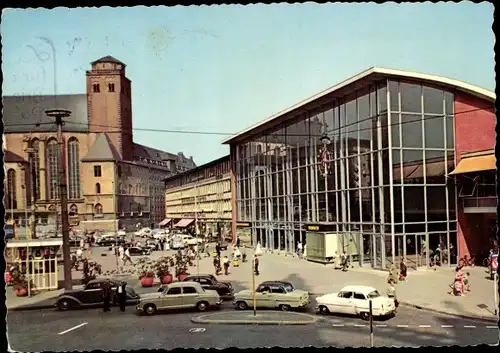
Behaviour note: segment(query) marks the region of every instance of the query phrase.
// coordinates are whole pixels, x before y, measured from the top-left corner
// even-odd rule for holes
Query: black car
[[[197,282],[201,284],[202,288],[210,290],[215,290],[223,300],[232,300],[234,297],[234,290],[230,282],[220,282],[215,276],[208,274],[203,274],[201,275],[190,275],[185,278],[184,281],[190,281]]]
[[[104,237],[95,242],[96,245],[99,246],[105,247],[108,246],[119,245],[123,245],[125,244],[125,240],[123,238],[119,237]]]
[[[102,292],[102,286],[106,279],[97,279],[89,282],[83,289],[65,290],[62,294],[58,296],[55,305],[58,308],[63,311],[85,307],[99,306],[103,305]],[[140,298],[133,288],[126,286],[125,289],[127,295],[126,304],[129,305],[133,305],[138,303]],[[112,288],[112,304],[117,305],[115,294],[118,284],[121,282],[117,280],[110,280]]]
[[[152,251],[151,248],[147,247],[130,247],[128,248],[130,256],[139,256],[150,255]]]

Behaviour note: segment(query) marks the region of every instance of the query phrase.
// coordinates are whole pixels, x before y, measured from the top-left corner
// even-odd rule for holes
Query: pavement
[[[440,268],[436,270],[426,270],[410,271],[407,281],[398,283],[396,288],[398,298],[402,304],[425,310],[466,318],[473,318],[496,322],[494,298],[494,284],[487,275],[484,268],[476,267],[467,269],[471,274],[469,278],[471,292],[463,297],[449,295],[449,285],[454,277],[454,268]],[[288,255],[277,253],[265,253],[260,258],[260,276],[256,277],[257,284],[266,280],[285,280],[293,283],[295,287],[306,290],[313,294],[319,295],[338,291],[344,286],[350,284],[360,284],[374,286],[384,295],[387,288],[387,272],[361,268],[353,268],[346,272],[333,269],[331,265],[325,265],[314,263]],[[59,291],[41,293],[31,298],[17,298],[12,290],[7,289],[7,306],[9,310],[35,309],[50,306],[53,302]],[[231,267],[229,275],[220,275],[219,279],[231,282],[236,291],[252,288],[252,270],[250,261],[245,263],[241,263],[239,268]],[[116,270],[116,260],[114,255],[105,248],[94,248],[92,258],[100,263],[107,272]],[[213,273],[212,257],[203,257],[199,262],[199,267],[193,267],[189,269],[191,274],[202,273]],[[136,275],[129,275],[124,279],[135,289],[140,293],[147,289],[142,288]],[[164,255],[173,255],[173,251],[156,251],[150,256],[153,260]],[[245,249],[250,260],[253,253],[253,249]],[[130,272],[131,267],[127,266],[123,271]],[[230,250],[223,253],[230,255]],[[74,276],[80,275],[75,272]]]
[[[272,311],[268,310],[256,312],[254,313],[250,311],[228,311],[230,310],[197,316],[195,316],[190,320],[194,323],[205,324],[222,324],[245,325],[307,325],[316,323],[320,318],[309,314],[294,312]]]
[[[9,344],[15,351],[67,351],[161,349],[190,348],[250,348],[279,346],[284,347],[323,347],[327,346],[346,347],[356,347],[369,346],[369,324],[356,317],[340,316],[318,316],[316,323],[305,325],[283,325],[279,326],[245,325],[217,325],[192,322],[193,317],[199,317],[200,313],[190,311],[172,312],[150,316],[138,315],[133,307],[128,307],[124,313],[115,308],[106,313],[99,309],[91,309],[68,312],[62,312],[55,310],[10,311],[7,317]],[[478,321],[461,319],[406,307],[402,307],[395,318],[374,321],[374,342],[376,347],[398,346],[413,347],[422,346],[496,344],[498,340],[498,326]],[[207,315],[232,311],[231,303],[224,303],[222,310],[203,313]],[[312,306],[305,314],[315,316]],[[257,314],[261,315],[263,311],[258,310]],[[249,311],[244,313],[253,314]]]

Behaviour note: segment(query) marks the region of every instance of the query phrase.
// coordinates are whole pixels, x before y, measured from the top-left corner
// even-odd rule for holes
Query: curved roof
[[[372,67],[327,89],[280,112],[224,140],[223,144],[239,143],[251,136],[254,136],[273,126],[284,122],[295,117],[309,109],[313,109],[321,105],[325,104],[328,100],[342,97],[359,89],[367,85],[385,78],[405,79],[427,83],[436,85],[456,91],[460,91],[493,103],[496,98],[495,93],[489,90],[457,80],[435,75],[399,70],[376,67]]]

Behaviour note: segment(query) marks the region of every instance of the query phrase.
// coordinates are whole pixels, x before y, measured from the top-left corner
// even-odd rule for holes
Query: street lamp
[[[65,153],[62,128],[64,124],[63,118],[69,117],[71,115],[71,111],[64,109],[55,108],[44,111],[46,115],[55,119],[55,122],[57,126],[57,138],[59,146],[59,156],[60,160],[59,173],[59,182],[61,213],[61,226],[62,230],[63,250],[64,283],[64,287],[67,291],[72,289],[72,279],[70,254],[69,235],[69,223],[67,205],[67,189],[66,178],[65,157]]]

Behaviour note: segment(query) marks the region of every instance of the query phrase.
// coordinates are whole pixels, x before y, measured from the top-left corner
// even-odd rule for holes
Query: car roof
[[[370,286],[356,285],[350,285],[343,287],[340,291],[344,292],[349,291],[356,292],[364,294],[372,293],[370,292],[376,291],[376,288]]]
[[[184,282],[173,282],[168,285],[169,288],[178,287],[182,287],[187,285],[200,286],[202,286],[198,283],[193,281],[186,281]]]
[[[259,285],[291,285],[293,288],[293,286],[290,282],[282,281],[267,281],[263,282]]]
[[[190,275],[186,278],[190,278],[197,277],[197,278],[204,277],[215,278],[215,276],[210,274],[197,274],[193,275]]]

